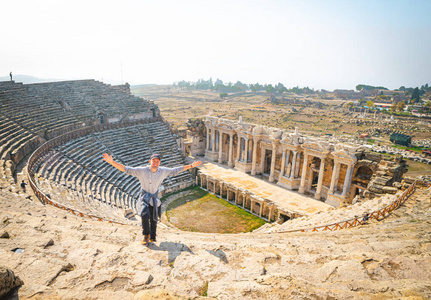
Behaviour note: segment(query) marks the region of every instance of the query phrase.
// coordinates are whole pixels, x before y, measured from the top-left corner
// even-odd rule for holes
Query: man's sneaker
[[[142,240],[141,244],[146,245],[149,243],[150,239],[150,235],[144,235],[144,239]]]
[[[156,242],[156,238],[150,238],[149,242]]]

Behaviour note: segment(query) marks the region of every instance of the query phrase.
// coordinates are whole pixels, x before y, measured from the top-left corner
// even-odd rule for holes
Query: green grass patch
[[[411,150],[415,152],[422,153],[422,149],[425,149],[422,147],[414,147],[416,146],[407,147],[405,146],[394,144],[391,146],[394,148],[406,150],[405,149]]]
[[[170,203],[167,207],[166,215],[169,221],[181,230],[197,232],[216,233],[230,233],[249,232],[261,226],[267,222],[246,211],[197,187],[195,187],[183,196],[176,199]]]

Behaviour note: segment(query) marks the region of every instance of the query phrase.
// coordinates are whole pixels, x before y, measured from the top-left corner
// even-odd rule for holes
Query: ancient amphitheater
[[[176,137],[154,103],[131,95],[129,85],[111,86],[92,80],[33,84],[0,81],[0,200],[0,295],[10,299],[190,299],[198,298],[225,299],[314,299],[431,298],[431,255],[430,208],[431,190],[427,182],[402,177],[407,165],[400,156],[390,161],[361,147],[302,135],[298,129],[293,132],[237,121],[208,117],[191,122],[188,134]],[[164,180],[162,193],[167,194],[195,184],[269,222],[252,233],[226,235],[183,232],[167,223],[160,229],[158,242],[147,247],[140,245],[140,232],[136,218],[125,218],[125,212],[134,211],[139,185],[134,178],[126,176],[101,160],[102,152],[109,152],[120,162],[130,165],[144,165],[150,153],[159,152],[165,157],[163,165],[174,166],[186,163],[185,152],[201,158],[205,163],[194,173],[184,172]],[[26,192],[19,186],[23,179],[27,186]]]

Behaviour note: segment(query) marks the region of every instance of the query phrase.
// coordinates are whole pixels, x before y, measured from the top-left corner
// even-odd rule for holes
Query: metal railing
[[[415,191],[417,185],[428,187],[431,187],[431,184],[425,184],[425,182],[419,181],[417,180],[412,183],[408,189],[403,192],[393,203],[386,206],[381,209],[368,214],[363,215],[359,217],[330,224],[323,225],[314,227],[290,230],[282,231],[266,232],[269,233],[282,233],[305,232],[311,232],[332,231],[350,228],[356,227],[362,225],[366,224],[364,217],[368,217],[369,220],[373,219],[378,221],[383,219],[387,217],[390,213],[396,209]]]

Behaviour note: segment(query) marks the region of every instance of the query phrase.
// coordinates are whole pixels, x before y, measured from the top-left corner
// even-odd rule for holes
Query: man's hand
[[[102,159],[103,160],[109,163],[110,164],[112,164],[113,160],[114,162],[113,157],[106,153],[104,153]]]
[[[199,167],[197,166],[201,165],[201,161],[194,161],[191,166],[193,167],[191,168]]]
[[[110,164],[114,167],[123,172],[125,172],[125,166],[122,164],[114,161],[112,156],[106,153],[104,153],[102,159],[103,160]]]

